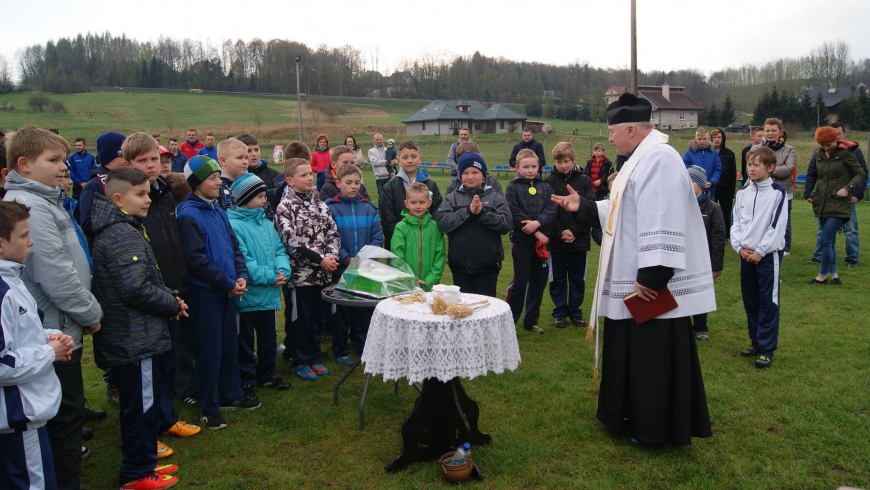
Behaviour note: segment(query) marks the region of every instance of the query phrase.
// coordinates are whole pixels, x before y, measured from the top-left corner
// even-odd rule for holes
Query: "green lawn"
[[[841,268],[844,287],[807,285],[819,268],[806,262],[814,247],[816,223],[808,204],[798,199],[793,212],[794,240],[792,255],[784,260],[780,344],[772,369],[760,372],[736,353],[747,345],[736,254],[727,250],[726,270],[716,283],[718,310],[710,315],[712,342],[699,345],[714,436],[685,448],[650,451],[629,447],[625,437],[608,434],[594,418],[598,387],[591,374],[592,346],[584,341],[585,329],[553,329],[549,319],[552,304],[546,296],[541,321],[545,336],[517,331],[523,360],[517,371],[464,382],[465,389],[481,406],[480,428],[494,437],[491,445],[472,448],[487,480],[474,485],[480,488],[834,488],[841,484],[870,488],[870,444],[867,439],[870,338],[867,333],[867,261],[856,269]],[[365,431],[357,430],[357,409],[365,376],[358,371],[343,385],[339,407],[332,406],[332,386],[344,369],[328,361],[334,373],[321,381],[305,382],[294,379],[288,365],[278,362],[278,375],[293,381],[293,389],[280,393],[258,390],[264,406],[252,412],[226,414],[230,428],[183,440],[163,438],[177,453],[167,461],[179,463],[182,486],[216,489],[280,488],[369,488],[373,489],[444,488],[437,463],[418,464],[396,474],[385,474],[384,467],[401,449],[400,425],[413,406],[417,393],[402,381],[398,398],[378,377],[368,394]],[[81,134],[91,141],[104,130],[170,132],[167,114],[174,114],[172,134],[180,136],[189,125],[223,135],[248,130],[259,136],[267,154],[273,144],[296,139],[296,101],[270,97],[167,93],[114,92],[50,96],[65,103],[68,114],[36,113],[26,107],[27,94],[2,96],[19,110],[0,113],[0,128],[31,124],[59,128],[70,141]],[[108,410],[109,420],[91,424],[97,437],[88,444],[94,453],[83,463],[84,487],[98,490],[115,486],[120,459],[117,410],[105,402],[105,392],[87,337],[84,372],[89,406]],[[349,112],[326,126],[334,144],[351,131],[365,149],[376,131],[399,140],[404,137],[400,120],[424,104],[419,102],[345,99]],[[602,123],[555,122],[557,135],[538,136],[548,152],[562,138],[573,142],[584,162],[592,143],[607,141]],[[490,167],[504,163],[519,135],[474,135]],[[443,161],[455,136],[418,137],[426,161]],[[815,146],[808,132],[789,139],[796,146],[799,172],[803,172]],[[859,220],[865,245],[870,242],[870,205],[859,204]],[[590,253],[586,313],[594,286],[598,247]],[[509,243],[505,240],[507,259],[498,285],[502,295],[510,279]],[[682,153],[693,133],[672,132],[672,144]],[[307,111],[304,116],[306,140],[313,139],[315,118]],[[195,422],[197,410],[177,404],[181,418]],[[730,147],[738,154],[746,138],[729,134]],[[443,191],[448,175],[436,169],[431,173]],[[372,191],[376,189],[369,170],[363,171]],[[577,126],[580,136],[562,136]],[[843,236],[837,245],[842,262]],[[318,115],[316,132],[325,128]]]

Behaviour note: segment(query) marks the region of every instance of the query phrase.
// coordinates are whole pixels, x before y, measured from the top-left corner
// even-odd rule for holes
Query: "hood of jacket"
[[[712,146],[712,142],[703,148],[700,148],[697,143],[697,142],[693,140],[688,146],[689,150],[695,153],[702,151],[714,151]],[[724,145],[724,139],[723,141],[723,147]]]
[[[192,192],[190,192],[184,202],[183,202],[178,205],[178,210],[179,214],[183,210],[189,208],[208,210],[212,210],[219,207],[217,199],[209,200],[204,199]]]
[[[726,144],[727,140],[727,134],[724,129],[725,128],[716,128],[720,131],[722,138],[722,143],[720,148],[720,152],[728,146]]]
[[[430,175],[421,168],[418,168],[415,182],[423,182],[429,179]],[[401,178],[404,182],[406,187],[410,186],[411,182],[409,177],[403,168],[398,171],[397,177]]]
[[[258,224],[265,220],[265,209],[261,207],[250,209],[238,206],[227,210],[227,215],[230,220],[236,220],[251,221]]]
[[[151,184],[151,190],[149,193],[149,197],[154,201],[167,194],[171,192],[172,188],[171,184],[162,176],[158,176],[157,180]]]
[[[17,171],[13,171],[8,174],[5,189],[6,191],[19,190],[33,194],[46,199],[53,204],[62,206],[63,202],[63,193],[60,186],[50,187],[46,185],[24,177],[17,173]]]
[[[95,235],[100,233],[104,229],[117,223],[127,223],[140,230],[143,228],[141,219],[125,213],[104,195],[100,194],[95,194],[92,209],[92,225]]]
[[[415,216],[411,215],[407,209],[404,209],[401,214],[401,221],[405,222],[410,225],[416,227],[421,218],[423,226],[425,226],[431,221],[433,221],[430,213],[426,212],[420,217]]]
[[[253,166],[249,166],[248,172],[249,171],[250,173],[254,169],[258,169],[264,166],[268,166],[268,161],[261,157],[257,165]]]
[[[93,169],[89,174],[88,178],[89,180],[95,178],[98,174],[102,173],[103,174],[107,174],[111,171],[102,165],[99,165]]]

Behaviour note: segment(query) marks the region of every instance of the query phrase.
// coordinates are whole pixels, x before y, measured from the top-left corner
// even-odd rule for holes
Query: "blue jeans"
[[[837,274],[837,269],[835,243],[837,231],[849,220],[845,218],[829,217],[820,219],[821,227],[819,242],[821,249],[821,263],[819,275]]]
[[[851,204],[851,218],[841,228],[844,233],[846,243],[845,247],[846,253],[845,261],[850,262],[859,263],[858,253],[860,248],[860,243],[858,231],[858,225],[855,204]],[[817,260],[821,261],[821,247],[820,242],[821,228],[821,224],[819,221],[819,231],[817,235],[817,245],[812,256]]]
[[[783,250],[784,254],[790,252],[791,247],[792,235],[792,228],[790,215],[791,215],[793,199],[788,199],[788,218],[785,237],[785,245]]]

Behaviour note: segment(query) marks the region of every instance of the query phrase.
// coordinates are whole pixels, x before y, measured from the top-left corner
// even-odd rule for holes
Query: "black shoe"
[[[82,430],[82,434],[81,436],[84,441],[90,440],[94,437],[94,433],[91,429],[87,427],[83,427]]]
[[[271,380],[260,385],[261,386],[273,389],[278,391],[282,391],[287,390],[291,388],[291,384],[279,377],[276,377]]]
[[[755,367],[760,368],[768,368],[771,366],[772,360],[770,357],[763,355],[758,355],[755,361]]]
[[[750,347],[740,351],[740,355],[744,357],[752,357],[756,356],[757,352],[757,346],[755,345],[751,345]]]
[[[586,322],[580,317],[574,317],[572,319],[571,317],[571,322],[574,326],[583,327],[581,326],[586,326]]]
[[[245,397],[252,398],[256,398],[256,397],[253,385],[246,385],[241,388],[243,392]]]
[[[835,278],[832,278],[831,283],[833,285],[842,285],[842,283],[839,277]]]
[[[557,328],[564,328],[567,326],[567,322],[565,317],[556,317],[554,320],[554,327]]]
[[[847,266],[851,268],[855,268],[858,267],[858,262],[854,261],[846,260]]]
[[[107,415],[105,411],[96,409],[92,409],[85,406],[85,421],[88,422],[92,421],[103,420],[107,418]]]
[[[809,263],[819,263],[822,262],[818,259],[814,257],[807,261]]]
[[[813,278],[808,284],[814,285],[818,285],[827,284],[827,277],[826,279],[822,281],[818,281],[817,279]]]
[[[210,429],[215,430],[225,429],[227,426],[227,424],[220,414],[216,413],[217,414],[206,416],[201,416],[200,419],[201,423]]]
[[[251,397],[247,396],[243,396],[243,397],[235,401],[229,405],[224,405],[219,407],[220,410],[227,410],[229,411],[241,409],[252,410],[260,407],[261,405],[260,401],[258,400],[256,396]]]

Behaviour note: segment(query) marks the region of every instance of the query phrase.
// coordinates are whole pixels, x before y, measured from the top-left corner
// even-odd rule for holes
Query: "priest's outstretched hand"
[[[568,195],[566,196],[551,195],[551,201],[563,208],[571,212],[575,212],[579,210],[580,204],[580,195],[569,185],[567,185]]]

